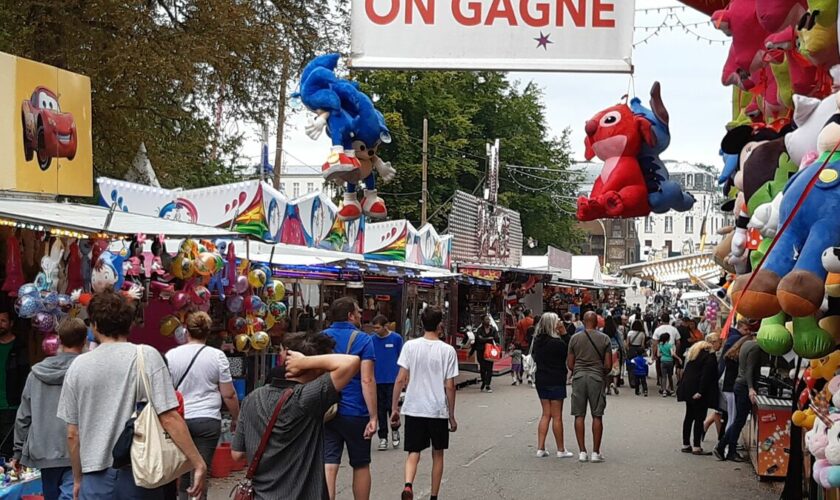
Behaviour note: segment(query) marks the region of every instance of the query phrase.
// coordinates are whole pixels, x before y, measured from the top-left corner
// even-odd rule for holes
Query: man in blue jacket
[[[353,297],[344,297],[335,301],[330,308],[330,316],[333,324],[323,332],[336,341],[334,353],[355,355],[361,358],[361,370],[341,392],[341,396],[336,417],[324,426],[324,455],[325,471],[330,499],[336,499],[336,483],[338,471],[345,443],[347,447],[350,465],[353,469],[353,490],[355,500],[369,500],[371,488],[370,464],[371,458],[371,438],[377,430],[377,392],[374,368],[375,353],[372,338],[360,330],[361,310]]]

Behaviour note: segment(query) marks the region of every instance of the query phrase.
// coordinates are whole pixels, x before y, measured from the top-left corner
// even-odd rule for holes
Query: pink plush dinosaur
[[[765,30],[759,22],[756,13],[756,0],[732,0],[726,8],[715,12],[712,16],[714,26],[732,38],[729,54],[724,66],[722,77],[722,82],[725,86],[732,85],[737,85],[746,90],[750,89],[743,84],[750,80],[751,76],[762,68],[765,48],[764,41],[770,33]]]

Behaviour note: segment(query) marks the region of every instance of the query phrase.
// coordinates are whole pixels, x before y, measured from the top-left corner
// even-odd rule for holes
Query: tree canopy
[[[428,209],[429,221],[437,228],[446,228],[451,197],[457,189],[481,195],[487,170],[486,144],[499,137],[501,161],[499,203],[518,211],[522,216],[523,234],[537,241],[534,253],[544,253],[547,245],[568,249],[575,249],[581,235],[576,231],[571,200],[575,190],[570,167],[568,132],[564,130],[559,138],[551,136],[546,123],[542,92],[535,84],[522,85],[497,72],[463,72],[372,71],[354,73],[353,77],[361,82],[364,90],[374,97],[377,107],[384,113],[394,141],[380,150],[380,156],[393,163],[399,172],[392,183],[377,186],[389,207],[390,217],[403,217],[419,223],[422,168],[422,123],[425,116],[429,121],[429,205]]]

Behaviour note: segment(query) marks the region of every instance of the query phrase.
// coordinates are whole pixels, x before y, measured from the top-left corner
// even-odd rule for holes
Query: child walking
[[[523,353],[521,349],[511,342],[508,349],[508,352],[511,358],[511,372],[512,384],[513,386],[522,385],[524,372],[523,365]]]
[[[660,361],[660,365],[662,372],[662,386],[660,390],[661,397],[668,397],[674,394],[674,386],[673,377],[675,364],[674,359],[679,359],[674,349],[674,345],[670,341],[670,334],[666,333],[662,333],[659,339],[658,353]]]
[[[635,380],[635,394],[640,396],[640,388],[645,396],[644,397],[648,396],[647,376],[649,372],[648,363],[644,356],[639,352],[632,360],[633,367],[632,368],[632,375]]]

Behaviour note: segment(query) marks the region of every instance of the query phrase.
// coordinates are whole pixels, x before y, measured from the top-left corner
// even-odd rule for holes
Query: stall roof
[[[108,224],[110,209],[102,207],[82,204],[9,199],[0,199],[0,218],[49,228],[64,229],[85,233],[103,233],[127,236],[143,233],[160,234],[176,237],[241,238],[242,234],[213,227],[123,212],[116,209]]]
[[[658,282],[670,283],[681,281],[690,281],[693,277],[706,280],[720,276],[721,270],[714,261],[712,251],[669,258],[650,262],[646,262],[622,266],[620,269],[623,275]]]

